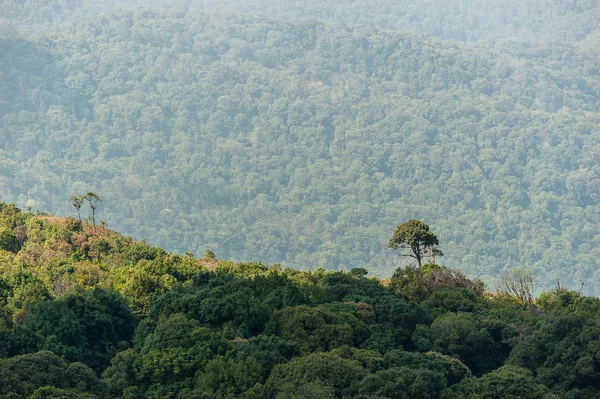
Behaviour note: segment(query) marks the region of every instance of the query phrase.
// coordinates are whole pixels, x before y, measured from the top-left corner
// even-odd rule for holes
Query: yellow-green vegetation
[[[531,399],[572,398],[593,399],[600,395],[598,352],[600,345],[600,300],[559,286],[531,301],[519,294],[529,286],[520,279],[505,280],[517,289],[488,294],[483,284],[460,273],[432,263],[398,269],[386,282],[369,276],[366,269],[354,269],[349,272],[292,270],[257,262],[244,263],[175,255],[87,222],[19,211],[14,205],[0,204],[0,399],[63,399],[68,398],[103,399],[219,399],[240,398],[409,399],[508,398]]]
[[[171,251],[202,253],[209,248],[222,258],[345,271],[361,266],[381,276],[391,276],[399,260],[387,247],[389,226],[417,217],[431,223],[444,247],[446,264],[492,283],[505,271],[524,266],[532,270],[542,290],[551,288],[558,278],[571,287],[586,281],[586,294],[600,294],[600,196],[599,139],[600,135],[599,2],[595,0],[377,0],[255,0],[3,0],[0,15],[0,198],[24,208],[77,217],[64,195],[92,191],[103,198],[96,214],[113,228]],[[234,10],[258,9],[277,17],[315,17],[319,20],[283,21],[255,15],[203,12],[196,9],[223,4]],[[506,39],[519,34],[532,40],[465,43],[441,38],[490,38],[490,29]],[[419,26],[438,37],[379,28],[403,28]],[[92,16],[118,5],[131,10]],[[469,13],[469,23],[461,26],[462,13]],[[72,25],[53,24],[65,20],[77,21]],[[169,2],[172,8],[151,7]],[[342,19],[347,26],[328,22]]]
[[[95,230],[92,225],[72,218],[62,218],[39,214],[24,213],[12,205],[0,204],[0,278],[10,287],[3,298],[16,319],[27,312],[28,305],[43,298],[60,296],[77,286],[86,289],[100,287],[116,291],[124,297],[135,314],[142,315],[146,313],[153,302],[177,283],[186,281],[203,269],[214,269],[217,262],[212,259],[197,259],[192,256],[169,254],[163,250],[121,235],[99,226]]]

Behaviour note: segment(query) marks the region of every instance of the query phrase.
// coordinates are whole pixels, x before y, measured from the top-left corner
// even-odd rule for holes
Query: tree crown
[[[392,237],[389,243],[389,247],[393,249],[410,249],[412,253],[401,255],[416,258],[420,267],[422,258],[426,253],[428,256],[443,255],[441,251],[434,247],[439,244],[437,236],[431,231],[429,225],[416,219],[412,219],[400,225],[396,228]]]

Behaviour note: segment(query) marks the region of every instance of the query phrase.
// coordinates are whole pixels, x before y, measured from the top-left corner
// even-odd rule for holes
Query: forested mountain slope
[[[596,399],[600,393],[596,356],[600,338],[600,299],[587,297],[559,286],[529,302],[509,292],[487,293],[480,281],[469,280],[460,272],[429,263],[420,268],[399,268],[389,280],[368,277],[364,268],[343,272],[319,270],[301,271],[256,263],[241,263],[174,254],[76,219],[29,213],[0,202],[0,397],[4,399],[277,399],[281,398],[342,399],[476,399],[488,397],[530,399]]]
[[[64,215],[74,214],[66,194],[95,190],[104,200],[100,215],[109,225],[173,250],[203,252],[208,246],[222,257],[280,262],[297,267],[342,269],[360,266],[387,276],[400,262],[386,247],[391,229],[402,220],[419,218],[433,225],[443,244],[446,264],[491,281],[503,268],[526,267],[536,272],[541,287],[551,287],[559,276],[567,285],[585,281],[589,293],[598,293],[599,188],[598,143],[599,44],[593,38],[582,44],[530,44],[503,42],[490,48],[445,43],[428,37],[369,29],[336,27],[316,22],[283,23],[260,17],[144,11],[103,16],[95,22],[66,28],[32,39],[6,32],[0,41],[0,130],[0,197],[5,200]]]
[[[108,0],[3,0],[0,4],[0,24],[27,32],[44,30],[65,22],[74,22],[98,13],[140,8],[171,8],[182,10],[224,11],[238,13],[263,14],[274,18],[287,20],[304,19],[315,19],[324,21],[423,33],[446,39],[454,39],[463,41],[492,40],[512,38],[527,40],[579,41],[598,30],[600,18],[600,4],[594,0],[440,0],[433,1],[391,0],[366,1],[362,0],[259,0],[252,1],[238,0],[126,0],[122,1]]]
[[[570,0],[444,0],[429,1],[397,0],[370,1],[360,0],[280,0],[276,1],[262,0],[253,1],[227,0],[190,0],[179,3],[208,10],[225,10],[235,12],[260,13],[273,17],[287,19],[308,18],[348,24],[357,24],[382,28],[423,33],[446,39],[454,39],[462,41],[491,40],[514,38],[521,40],[546,40],[577,41],[598,30],[600,18],[600,4],[593,0],[574,1]]]

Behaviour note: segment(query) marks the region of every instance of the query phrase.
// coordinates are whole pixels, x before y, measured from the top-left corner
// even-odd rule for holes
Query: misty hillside
[[[600,2],[591,0],[0,0],[0,399],[599,399],[600,393]]]
[[[600,16],[600,3],[594,0],[438,0],[434,1],[390,0],[367,1],[361,0],[258,0],[251,1],[239,0],[129,0],[125,1],[107,0],[3,0],[0,4],[0,27],[5,26],[27,32],[45,30],[65,22],[76,22],[99,13],[123,10],[135,10],[141,7],[201,11],[223,11],[237,13],[260,14],[283,20],[310,19],[347,24],[423,33],[446,39],[454,39],[462,41],[493,40],[501,39],[579,41],[598,31]]]
[[[225,10],[234,12],[260,13],[276,18],[291,19],[306,18],[345,23],[349,25],[356,24],[388,29],[419,32],[445,39],[454,39],[463,41],[492,40],[514,38],[521,40],[546,40],[577,41],[598,30],[600,18],[600,3],[592,0],[443,0],[428,1],[398,0],[369,1],[363,0],[282,0],[275,1],[265,0],[250,1],[229,0],[189,0],[178,4],[188,4],[189,8],[197,7],[207,10]]]
[[[485,46],[447,43],[427,36],[357,27],[351,28],[315,22],[281,22],[262,17],[144,10],[103,16],[91,22],[68,26],[32,38],[5,31],[0,41],[0,197],[24,207],[74,216],[67,195],[92,189],[104,199],[100,215],[110,226],[171,250],[202,252],[208,247],[225,258],[279,262],[299,268],[349,269],[362,266],[380,275],[388,275],[403,261],[386,247],[393,228],[402,221],[417,217],[433,225],[442,243],[445,264],[492,282],[501,271],[521,266],[535,271],[540,287],[551,287],[557,280],[578,286],[585,279],[588,293],[598,292],[599,193],[598,138],[599,48],[596,37],[575,44],[503,42]]]

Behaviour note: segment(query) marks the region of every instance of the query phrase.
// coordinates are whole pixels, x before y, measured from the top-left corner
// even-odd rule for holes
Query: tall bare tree
[[[95,215],[95,213],[99,203],[101,202],[101,198],[99,196],[92,192],[87,192],[83,197],[83,199],[87,200],[90,205],[91,211],[92,209],[92,219],[94,232],[96,232]]]
[[[78,218],[79,222],[81,222],[81,218],[80,211],[84,201],[84,196],[72,195],[70,197],[72,204],[76,209],[78,213]]]
[[[530,271],[516,269],[510,272],[502,273],[500,280],[496,287],[497,294],[508,296],[513,298],[525,306],[531,307],[533,305],[534,297],[534,279]]]

